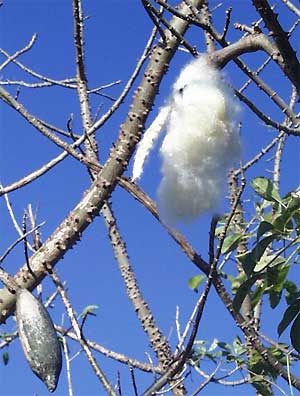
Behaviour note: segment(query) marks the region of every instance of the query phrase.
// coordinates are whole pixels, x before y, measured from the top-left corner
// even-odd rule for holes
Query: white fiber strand
[[[132,175],[132,182],[140,178],[143,172],[143,169],[150,152],[159,136],[159,135],[167,121],[168,116],[170,111],[170,106],[165,106],[161,108],[159,113],[155,119],[149,127],[144,134],[142,139],[138,145],[134,160]]]
[[[216,210],[223,193],[228,169],[240,156],[240,141],[238,127],[239,107],[232,93],[223,80],[222,73],[207,62],[207,57],[203,55],[190,63],[183,69],[174,85],[170,104],[171,110],[168,119],[167,132],[161,148],[162,162],[162,179],[158,191],[160,212],[169,221],[192,220],[204,212]]]

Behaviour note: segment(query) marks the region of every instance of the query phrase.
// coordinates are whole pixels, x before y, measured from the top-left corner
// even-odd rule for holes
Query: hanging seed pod
[[[20,341],[26,358],[32,370],[46,385],[49,391],[52,392],[56,389],[61,369],[62,363],[61,349],[59,343],[53,323],[48,312],[42,303],[29,292],[25,289],[20,289],[17,291],[16,312],[16,317]]]

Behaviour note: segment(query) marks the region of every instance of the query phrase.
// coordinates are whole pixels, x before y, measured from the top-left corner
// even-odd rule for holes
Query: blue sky
[[[61,278],[67,282],[72,303],[78,314],[89,304],[98,304],[97,317],[90,317],[86,328],[86,336],[118,352],[147,361],[146,351],[151,352],[126,295],[102,219],[98,218],[83,235],[82,240],[57,266]],[[158,223],[127,193],[117,187],[111,198],[121,231],[125,237],[131,262],[144,295],[154,313],[161,328],[170,339],[172,346],[176,345],[175,316],[176,306],[180,306],[180,320],[183,328],[198,296],[188,288],[188,280],[198,272]],[[106,0],[99,2],[88,0],[83,2],[85,14],[91,17],[86,22],[86,57],[89,86],[94,87],[122,80],[120,84],[105,90],[106,94],[117,97],[132,72],[152,29],[151,23],[139,1]],[[40,1],[6,0],[0,11],[0,46],[11,54],[27,44],[35,32],[39,36],[32,50],[19,58],[23,63],[44,75],[57,79],[75,77],[75,57],[71,0],[44,0]],[[41,230],[43,241],[48,237],[80,199],[90,183],[86,169],[69,157],[41,179],[10,195],[16,217],[21,224],[24,209],[29,203],[38,208],[38,221],[47,221]],[[38,168],[59,153],[58,148],[48,141],[9,108],[0,103],[0,180],[5,186]],[[75,91],[53,88],[33,89],[21,88],[19,99],[31,113],[64,129],[70,113],[74,113],[74,131],[81,131],[79,104]],[[31,372],[27,365],[18,340],[9,346],[10,361],[7,367],[0,363],[0,386],[5,396],[34,395],[43,396],[48,394],[45,387]],[[229,342],[239,333],[233,321],[216,295],[212,290],[197,337],[211,342],[214,338]],[[248,160],[275,136],[275,131],[267,128],[244,108],[242,137],[244,161]],[[72,361],[72,377],[75,393],[82,396],[105,395],[82,354]],[[288,141],[283,158],[282,179],[282,194],[299,186],[299,141],[292,136]],[[118,135],[119,126],[125,119],[133,93],[133,89],[124,104],[98,133],[101,162],[105,161],[112,143]],[[192,224],[180,224],[179,228],[202,256],[207,257],[209,215],[205,215]],[[221,31],[227,6],[233,5],[232,22],[250,23],[258,18],[247,0],[226,1],[215,13],[216,25]],[[168,73],[164,79],[148,122],[155,117],[159,108],[167,98],[172,84],[182,66],[190,60],[190,55],[179,51],[172,62]],[[141,185],[153,199],[159,182],[159,157],[157,147],[146,166]],[[99,363],[113,384],[120,369],[124,395],[132,394],[128,369],[97,355]],[[0,247],[2,253],[16,238],[16,232],[7,214],[3,197],[0,201]],[[280,75],[276,66],[271,66],[262,77],[288,100],[287,80]],[[248,96],[263,106],[264,110],[278,121],[282,121],[282,115],[262,94],[251,88]],[[13,251],[3,265],[12,275],[24,261],[22,246]],[[35,81],[10,64],[3,72],[2,79]],[[223,394],[237,395],[241,389],[210,385],[202,394],[207,396]],[[187,35],[187,39],[201,51],[205,50],[202,32],[193,28]],[[262,328],[271,336],[275,336],[278,319],[265,307],[267,322]],[[246,78],[231,64],[226,69],[229,79],[239,88]],[[93,96],[92,107],[94,115],[99,105],[101,114],[112,104],[108,99]],[[247,178],[266,174],[269,164],[265,159],[247,174]],[[282,13],[280,19],[287,30],[294,20],[293,14],[281,6]],[[261,54],[251,54],[244,57],[254,69],[266,58]],[[151,377],[135,372],[140,393],[149,385]],[[65,365],[55,395],[67,395]],[[57,323],[62,323],[63,308],[58,300],[51,314]],[[3,333],[15,329],[15,322],[11,317],[2,329]],[[48,296],[54,289],[50,281],[45,280],[43,296]],[[203,381],[194,374],[188,386],[193,389]],[[231,28],[229,34],[232,42],[242,34]],[[254,194],[248,189],[249,211],[253,207]],[[80,350],[76,344],[70,344],[71,355]],[[253,389],[245,387],[242,391],[245,396],[253,394]],[[222,210],[228,210],[228,203],[224,199]],[[68,320],[64,316],[64,324],[68,327]],[[15,86],[9,91],[15,93]]]

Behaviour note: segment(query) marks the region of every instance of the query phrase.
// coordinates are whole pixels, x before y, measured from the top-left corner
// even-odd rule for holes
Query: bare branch
[[[91,352],[90,348],[82,335],[77,319],[67,295],[66,291],[64,287],[56,273],[52,270],[51,277],[59,293],[66,308],[67,313],[78,340],[90,364],[96,375],[109,395],[116,396],[115,392],[105,375],[99,366],[96,360]]]
[[[113,351],[95,342],[88,339],[85,339],[90,348],[96,351],[109,358],[117,361],[123,364],[134,367],[142,371],[149,372],[153,372],[160,373],[162,372],[162,368],[145,363],[141,362],[137,360],[119,353]],[[79,341],[75,333],[71,331],[60,326],[56,325],[55,328],[60,334],[69,338],[75,341]]]
[[[66,366],[66,370],[68,385],[68,394],[69,396],[73,396],[73,391],[71,373],[70,363],[69,352],[67,342],[65,337],[64,336],[62,337],[63,351],[65,356]]]
[[[283,69],[285,73],[291,79],[296,88],[299,95],[300,77],[300,65],[295,52],[290,43],[288,39],[288,35],[286,33],[282,28],[278,20],[278,15],[274,13],[269,4],[267,0],[252,0],[254,6],[263,19],[273,38],[277,45],[283,59]]]
[[[69,88],[69,83],[72,83],[76,80],[72,78],[70,79],[65,79],[60,81],[58,80],[51,79],[35,72],[29,68],[23,65],[22,63],[15,59],[12,60],[13,64],[14,63],[24,71],[31,75],[52,85],[58,85]],[[8,58],[12,57],[4,50],[0,48],[0,53],[4,55]]]
[[[143,329],[147,335],[150,343],[157,357],[159,363],[163,368],[167,367],[171,360],[172,356],[170,347],[166,339],[156,323],[153,315],[149,307],[142,294],[130,262],[125,243],[120,232],[110,204],[110,207],[104,205],[102,212],[114,252],[126,288],[127,294],[132,304]]]
[[[14,53],[13,55],[7,58],[7,60],[0,65],[0,71],[2,71],[8,64],[12,62],[18,57],[22,54],[30,50],[34,44],[37,38],[37,34],[34,34],[31,39],[29,43],[23,48]]]
[[[289,9],[299,17],[300,17],[300,11],[291,1],[287,0],[281,0]]]

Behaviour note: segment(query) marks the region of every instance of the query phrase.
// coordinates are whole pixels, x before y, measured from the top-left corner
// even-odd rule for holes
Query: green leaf
[[[232,351],[231,345],[227,343],[223,342],[218,342],[218,346],[225,351],[231,353]]]
[[[247,280],[248,279],[245,273],[243,272],[242,272],[237,276],[235,277],[231,275],[228,275],[228,279],[231,283],[231,287],[232,291],[233,294],[237,294],[236,293],[241,284]]]
[[[300,211],[296,211],[295,213],[294,211],[293,218],[296,224],[296,232],[298,236],[300,233]]]
[[[273,219],[273,215],[272,211],[271,211],[267,213],[263,216],[264,220],[265,221],[271,223]]]
[[[201,284],[206,277],[205,275],[200,274],[195,276],[191,278],[190,278],[188,283],[190,288],[197,292],[198,292],[198,289]]]
[[[248,276],[251,276],[254,268],[261,258],[269,244],[274,240],[276,236],[275,235],[271,235],[266,237],[259,241],[251,252],[248,252],[237,256],[237,257],[241,263],[245,272]]]
[[[287,207],[290,212],[292,212],[296,211],[300,209],[300,197],[298,196],[291,196],[287,204]]]
[[[6,352],[4,352],[2,356],[4,365],[7,365],[9,361],[9,354],[7,350]]]
[[[278,373],[268,362],[264,360],[262,356],[255,351],[252,351],[251,354],[248,365],[251,370],[251,372],[258,374],[260,377],[260,382],[262,379],[262,377],[271,376],[274,381],[278,377]],[[273,349],[271,348],[267,348],[267,349],[273,356]],[[252,379],[252,375],[251,373],[251,377]]]
[[[273,222],[274,228],[279,231],[282,232],[290,232],[294,229],[292,220],[291,222],[292,213],[291,215],[288,211],[284,211],[281,215],[277,216]]]
[[[235,296],[233,300],[233,307],[236,312],[240,312],[239,311],[244,300],[248,293],[250,292],[251,288],[258,278],[258,275],[256,275],[248,279],[239,287]]]
[[[251,185],[255,192],[260,196],[266,200],[276,202],[281,204],[281,199],[276,188],[275,187],[273,183],[270,179],[263,177],[257,177],[251,181]]]
[[[239,233],[235,233],[230,235],[225,238],[222,247],[222,251],[221,249],[222,254],[226,254],[236,249],[239,243],[243,238],[243,235]]]
[[[218,344],[218,342],[219,342],[217,338],[214,338],[208,350],[208,352],[212,352],[213,351],[217,348]]]
[[[251,379],[251,383],[253,386],[257,391],[256,395],[257,394],[258,394],[262,396],[269,396],[273,395],[272,389],[270,387],[266,381],[265,380],[264,382],[260,376],[256,376],[252,378]]]
[[[267,288],[267,286],[265,283],[261,283],[263,284],[258,285],[254,291],[254,292],[251,297],[251,307],[254,308],[261,300],[264,293]]]
[[[287,205],[281,207],[281,211],[279,215],[277,216],[273,222],[274,227],[281,232],[289,233],[289,232],[293,231],[294,227],[294,225],[291,219],[299,213],[300,203],[300,198],[298,197],[289,198],[288,202],[283,202]]]
[[[236,337],[233,341],[233,348],[234,352],[237,356],[245,354],[247,352],[247,348],[242,343],[239,337]]]
[[[290,335],[291,342],[293,347],[294,347],[297,352],[300,352],[300,314],[298,314],[291,328]]]
[[[284,314],[282,319],[278,326],[277,331],[279,336],[281,336],[281,335],[290,324],[300,311],[300,301],[298,298],[292,305],[288,307]]]
[[[259,226],[257,232],[257,239],[260,239],[262,235],[266,234],[265,233],[270,231],[274,229],[274,225],[266,221],[262,221]]]
[[[282,294],[282,290],[281,292],[270,292],[269,295],[269,299],[270,305],[272,309],[275,309],[279,303],[281,299]]]
[[[267,273],[267,277],[269,285],[272,281],[272,291],[275,292],[281,292],[285,287],[286,278],[288,274],[290,267],[289,265],[283,265],[279,267],[274,267],[270,266],[270,270]],[[276,273],[275,275],[274,277],[274,273]]]
[[[277,257],[277,255],[272,254],[270,255],[263,255],[259,261],[255,266],[253,270],[255,272],[259,272],[263,270],[267,267],[269,266],[274,267],[282,264],[285,263],[286,259],[284,257],[280,256]]]
[[[224,230],[225,226],[223,225],[216,227],[215,232],[215,237],[218,237]]]
[[[297,287],[295,283],[289,280],[286,280],[284,283],[284,287],[286,290],[286,300],[287,304],[291,305],[299,296],[300,298],[300,292],[297,291]]]

